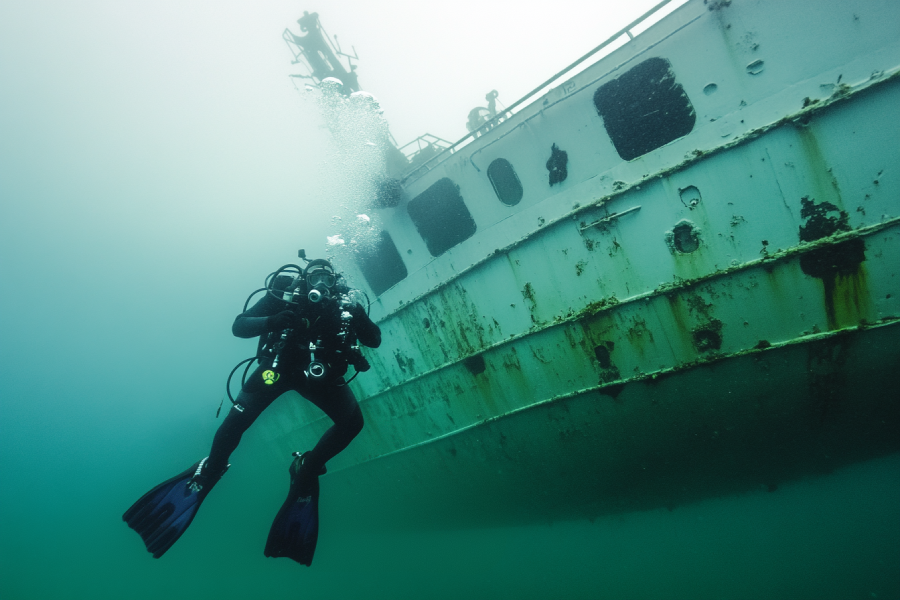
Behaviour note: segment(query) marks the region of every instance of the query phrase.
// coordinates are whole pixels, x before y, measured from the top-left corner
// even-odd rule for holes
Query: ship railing
[[[404,183],[431,169],[482,134],[485,130],[496,126],[526,106],[526,103],[537,95],[544,92],[553,84],[582,65],[591,58],[611,46],[610,51],[618,48],[615,43],[621,41],[623,46],[632,40],[651,25],[679,6],[685,3],[689,0],[663,0],[642,15],[615,33],[599,45],[548,79],[511,105],[486,122],[476,130],[469,133],[454,143],[448,145],[426,160],[412,161],[409,169],[400,180]],[[404,148],[431,134],[427,134],[404,146]]]
[[[429,133],[425,133],[412,141],[399,148],[400,151],[404,153],[408,160],[413,161],[415,156],[419,154],[423,151],[427,151],[436,148],[442,151],[452,146],[450,142]]]

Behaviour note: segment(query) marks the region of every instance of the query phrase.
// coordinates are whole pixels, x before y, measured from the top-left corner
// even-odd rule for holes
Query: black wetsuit
[[[308,300],[304,289],[293,306],[268,294],[250,309],[236,317],[232,330],[236,337],[247,338],[269,335],[275,315],[289,309],[294,313],[292,330],[280,355],[274,383],[266,383],[274,378],[265,372],[272,370],[273,356],[261,359],[258,367],[248,378],[227,416],[215,435],[207,466],[215,472],[225,470],[230,455],[237,447],[243,434],[263,411],[278,397],[287,391],[294,390],[321,409],[335,423],[323,435],[304,461],[317,472],[330,459],[342,451],[363,428],[363,417],[356,399],[349,386],[343,385],[343,376],[347,369],[346,347],[341,345],[337,335],[341,330],[341,311],[335,298],[326,298],[315,304]],[[376,348],[382,343],[380,329],[358,304],[349,311],[352,315],[350,334],[365,346]],[[310,341],[317,343],[316,360],[326,364],[326,375],[320,379],[311,378],[305,373],[310,363]],[[272,331],[269,340],[278,340],[282,331]]]

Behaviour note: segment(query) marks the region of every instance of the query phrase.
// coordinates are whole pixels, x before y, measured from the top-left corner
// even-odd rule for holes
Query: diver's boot
[[[309,453],[294,452],[295,458],[289,469],[290,477],[290,486],[287,499],[277,514],[269,533],[264,553],[268,557],[288,557],[307,566],[311,565],[316,546],[318,533],[318,516],[319,476],[325,473],[325,466],[315,470],[306,462]]]
[[[217,472],[212,471],[208,464],[209,456],[200,461],[191,479],[186,483],[191,492],[198,493],[206,489],[207,493],[221,478],[227,471],[231,465],[227,464],[224,469]]]
[[[314,482],[319,476],[324,475],[327,471],[324,465],[317,472],[313,472],[313,468],[307,463],[310,451],[302,453],[298,451],[291,454],[295,457],[289,469],[291,481],[291,487],[297,487],[301,496],[308,496]]]

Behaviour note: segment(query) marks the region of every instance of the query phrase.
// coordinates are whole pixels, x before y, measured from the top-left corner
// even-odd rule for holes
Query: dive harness
[[[256,354],[239,362],[231,371],[226,382],[226,393],[236,410],[243,412],[243,407],[237,403],[230,390],[231,381],[235,373],[242,365],[246,364],[242,378],[242,388],[245,383],[252,363],[272,356],[272,365],[263,375],[268,375],[265,384],[274,384],[281,375],[276,371],[294,328],[284,328],[272,346],[267,345],[273,333],[260,335]],[[354,303],[346,292],[338,295],[340,315],[340,327],[337,334],[338,346],[334,351],[334,355],[352,365],[356,371],[351,378],[338,384],[340,386],[347,385],[361,372],[369,370],[371,366],[363,355],[351,330],[352,313],[350,311]],[[265,287],[253,291],[245,302],[242,312],[246,312],[252,298],[258,293],[263,291],[275,298],[295,306],[299,305],[298,298],[302,292],[301,280],[303,276],[303,269],[296,264],[287,264],[267,276],[265,282]],[[316,351],[321,358],[325,350],[321,337],[309,342],[310,361],[303,373],[308,379],[320,381],[326,377],[328,371],[327,364],[316,358]],[[292,274],[293,281],[282,292],[274,287],[277,279],[283,274]],[[307,299],[312,303],[318,304],[324,297],[321,291],[314,288],[307,293]],[[218,419],[224,400],[223,396],[216,414]],[[368,295],[362,292],[369,304]]]

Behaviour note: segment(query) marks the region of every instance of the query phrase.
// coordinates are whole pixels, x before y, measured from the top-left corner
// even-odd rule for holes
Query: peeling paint
[[[551,148],[551,155],[546,163],[546,167],[549,172],[549,185],[551,186],[564,181],[567,177],[567,171],[568,153],[562,150],[554,143]]]
[[[534,297],[534,290],[532,285],[530,282],[526,282],[522,292],[523,299],[530,305],[530,310],[536,309],[536,303]]]
[[[576,275],[580,277],[584,270],[584,269],[587,264],[584,260],[580,260],[575,264]]]
[[[627,332],[628,337],[638,350],[639,348],[645,344],[649,344],[653,342],[653,333],[644,319],[639,318],[635,318],[632,325]]]
[[[828,325],[831,330],[839,328],[838,313],[857,314],[856,323],[869,297],[864,271],[860,267],[866,259],[864,242],[860,237],[815,250],[805,254],[800,259],[800,265],[803,272],[822,281],[824,289],[824,300],[828,318]],[[800,226],[799,236],[801,241],[813,241],[850,230],[847,213],[828,202],[817,203],[805,196],[801,201],[801,216],[807,220],[805,225]]]
[[[721,349],[722,343],[722,337],[721,332],[723,324],[719,319],[713,319],[707,325],[694,329],[692,333],[692,341],[699,352],[707,352]]]
[[[606,383],[619,380],[621,376],[619,369],[612,361],[611,353],[615,347],[614,341],[605,341],[597,345],[594,349],[595,356],[600,366],[600,371],[599,383]]]
[[[462,360],[463,364],[470,373],[474,375],[484,374],[486,368],[485,361],[482,355],[471,356]]]
[[[399,367],[402,372],[407,373],[407,372],[412,373],[414,370],[414,360],[406,357],[398,350],[394,351],[394,356]]]
[[[442,369],[446,369],[469,355],[483,352],[489,349],[506,347],[514,352],[516,344],[535,335],[539,332],[578,321],[584,328],[586,338],[595,340],[592,344],[597,345],[604,340],[609,340],[608,333],[617,327],[608,317],[617,310],[663,297],[671,302],[683,297],[687,305],[684,311],[673,305],[670,315],[678,323],[680,314],[693,315],[698,321],[680,323],[680,328],[687,337],[689,346],[693,345],[690,337],[693,329],[707,324],[712,317],[709,311],[703,312],[708,303],[690,290],[698,290],[701,285],[707,286],[723,278],[728,278],[756,268],[758,273],[768,274],[769,278],[782,268],[788,268],[785,261],[795,261],[808,253],[850,240],[869,236],[900,223],[900,219],[893,219],[875,225],[846,232],[839,232],[827,237],[793,248],[777,251],[766,257],[724,269],[693,279],[680,279],[674,282],[659,285],[656,289],[621,300],[614,296],[593,302],[580,311],[575,311],[550,323],[488,343],[485,339],[477,348],[466,350],[464,345],[457,348],[440,348],[445,356],[445,362],[415,373],[406,371],[402,379],[409,383]],[[838,312],[839,321],[848,325],[864,320],[868,324],[881,322],[871,307],[864,306],[856,313],[865,315],[864,319],[853,320],[839,316],[845,312]],[[398,382],[382,384],[380,391],[374,390],[369,393],[369,399],[379,397],[406,384]],[[381,368],[377,360],[373,360],[373,369]],[[451,306],[459,299],[455,298],[446,300]],[[417,322],[413,327],[412,333],[421,328]],[[401,354],[401,360],[406,368],[410,368]],[[460,324],[467,327],[466,318]],[[433,340],[426,343],[433,346]]]

